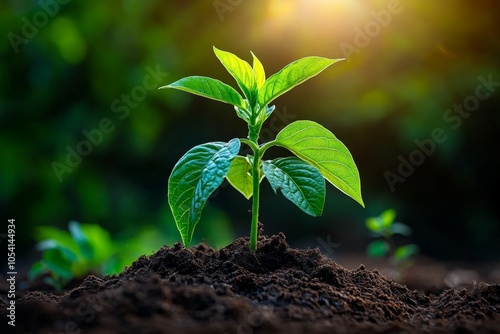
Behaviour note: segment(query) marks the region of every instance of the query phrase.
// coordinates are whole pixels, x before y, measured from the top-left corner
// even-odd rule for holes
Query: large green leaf
[[[238,191],[247,199],[251,198],[253,194],[253,185],[252,170],[252,166],[247,157],[237,156],[233,161],[230,169],[226,176],[230,184]]]
[[[280,189],[284,196],[305,212],[313,216],[318,216],[322,214],[325,200],[325,182],[323,176],[316,168],[305,162],[296,158],[280,158],[270,161],[264,161],[262,166],[265,176],[269,181],[275,193]]]
[[[361,189],[359,173],[352,156],[344,144],[333,135],[330,131],[319,124],[312,121],[297,121],[290,124],[278,133],[276,140],[276,144],[288,149],[297,156],[317,168],[321,173],[330,183],[355,200],[364,207],[361,193]]]
[[[260,89],[258,95],[258,101],[261,106],[264,106],[268,104],[273,100],[296,86],[318,74],[329,66],[344,59],[331,59],[312,56],[314,57],[306,57],[295,61],[287,65],[283,69],[269,77]]]
[[[240,94],[232,87],[218,80],[209,77],[199,76],[189,76],[181,79],[171,84],[158,88],[163,89],[172,88],[188,92],[197,95],[233,105],[243,108],[244,106],[243,100]]]
[[[229,52],[224,51],[217,49],[214,45],[213,49],[217,57],[225,68],[231,74],[246,97],[250,102],[254,101],[256,93],[256,85],[255,76],[253,71],[249,64],[235,55]]]
[[[217,188],[223,181],[230,168],[232,161],[236,156],[240,148],[240,141],[236,138],[227,143],[219,142],[212,142],[196,146],[187,152],[174,167],[168,183],[168,200],[175,220],[185,246],[188,246],[192,238],[194,231],[196,225],[200,219],[202,210],[208,198]]]

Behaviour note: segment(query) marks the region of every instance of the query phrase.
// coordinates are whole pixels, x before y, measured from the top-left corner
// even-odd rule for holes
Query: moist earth
[[[224,248],[216,250],[203,244],[187,249],[178,244],[171,247],[166,246],[150,256],[143,256],[118,275],[101,277],[89,276],[78,286],[60,295],[44,292],[29,292],[18,298],[16,304],[16,327],[8,326],[6,319],[6,305],[3,301],[1,327],[16,333],[181,333],[227,334],[238,333],[434,333],[500,333],[500,284],[478,283],[467,289],[449,289],[436,294],[424,294],[387,279],[376,271],[367,270],[363,265],[354,270],[348,270],[326,257],[317,249],[291,249],[281,233],[270,237],[259,237],[258,248],[255,253],[249,250],[247,238],[241,238]]]

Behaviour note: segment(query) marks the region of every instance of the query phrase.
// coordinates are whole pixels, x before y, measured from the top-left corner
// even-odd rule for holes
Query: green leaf
[[[35,262],[31,267],[27,275],[29,280],[33,280],[39,276],[40,276],[46,272],[47,271],[47,267],[45,265],[42,261],[37,261],[39,262]]]
[[[247,99],[251,102],[255,100],[256,90],[256,85],[255,76],[253,71],[249,64],[235,55],[229,52],[223,51],[218,49],[214,46],[213,48],[216,55],[222,64],[226,69],[233,77],[236,81],[238,85],[243,92]]]
[[[68,225],[68,229],[73,239],[79,245],[80,252],[85,259],[90,260],[94,257],[93,250],[89,243],[88,238],[82,230],[81,226],[78,222],[74,221],[70,221]]]
[[[251,173],[252,173],[252,166],[248,158],[241,156],[236,156],[232,163],[229,171],[226,176],[230,184],[238,191],[247,199],[251,198],[253,194],[253,181]]]
[[[257,83],[257,89],[260,89],[263,85],[265,81],[265,73],[264,68],[262,64],[258,58],[257,58],[253,52],[251,52],[253,59],[253,71],[255,75],[256,85]]]
[[[382,225],[380,217],[370,217],[366,219],[365,224],[368,229],[372,232],[379,234],[381,234],[381,231],[382,233],[384,229]]]
[[[312,121],[297,121],[290,124],[278,133],[275,141],[277,145],[281,146],[289,150],[301,159],[317,168],[327,180],[341,191],[355,200],[364,207],[361,192],[361,187],[359,173],[351,154],[344,144],[339,140],[328,130],[322,126]]]
[[[395,219],[396,215],[396,213],[394,209],[386,209],[380,216],[380,218],[384,227],[388,227],[392,225]]]
[[[209,77],[197,76],[192,76],[183,78],[171,84],[158,88],[163,89],[171,88],[180,90],[222,102],[237,106],[243,109],[244,105],[243,100],[240,94],[232,87],[218,80]]]
[[[74,221],[70,221],[68,225],[68,229],[73,239],[78,243],[86,242],[87,238],[81,229],[81,225],[78,222]]]
[[[305,57],[289,64],[279,71],[268,78],[260,89],[258,96],[258,101],[261,106],[265,106],[278,97],[296,86],[318,74],[329,66],[344,59],[331,59],[320,57]]]
[[[296,158],[280,158],[270,161],[264,161],[262,167],[265,175],[276,194],[279,189],[284,196],[309,215],[318,216],[322,214],[325,200],[325,182],[323,176],[316,168],[305,162]]]
[[[365,223],[367,228],[371,231],[377,234],[381,235],[385,233],[390,233],[391,236],[395,232],[393,228],[393,224],[398,224],[393,222],[396,216],[396,212],[392,209],[388,209],[383,212],[380,216],[376,217],[370,217],[366,219]]]
[[[388,252],[390,248],[390,247],[387,242],[386,242],[382,240],[377,240],[370,243],[367,248],[367,252],[370,257],[385,257]]]
[[[196,146],[187,152],[174,167],[168,183],[168,200],[175,220],[185,246],[188,246],[192,238],[195,227],[200,218],[202,210],[208,198],[217,188],[223,181],[230,168],[232,161],[236,156],[240,148],[240,141],[237,139],[233,139],[229,143],[217,142],[208,143]]]
[[[412,230],[408,225],[396,222],[390,226],[390,228],[394,235],[395,234],[400,234],[406,236],[408,236],[412,234]]]
[[[48,285],[53,287],[56,291],[61,292],[66,284],[70,281],[70,279],[66,279],[59,277],[51,276],[49,277],[45,277],[44,279],[44,283]]]
[[[36,239],[42,241],[51,240],[55,243],[53,248],[59,247],[67,249],[71,252],[75,254],[79,252],[79,248],[77,244],[68,231],[64,231],[54,227],[46,226],[48,227],[40,227],[36,229]],[[38,249],[42,250],[45,248],[40,248]],[[39,248],[41,243],[40,242]]]
[[[56,240],[52,239],[47,239],[42,241],[37,244],[37,249],[45,252],[49,250],[59,250],[64,257],[70,262],[74,262],[78,261],[79,256],[81,256],[78,251],[78,248],[76,252],[72,250],[59,244],[60,243]]]
[[[42,260],[44,264],[52,273],[65,279],[70,280],[73,276],[72,265],[70,261],[65,258],[65,257],[59,249],[47,249],[43,254],[43,258]]]
[[[116,251],[115,246],[111,238],[110,233],[99,225],[95,224],[82,224],[81,226],[82,232],[86,235],[87,239],[87,247],[89,247],[91,251],[92,257],[90,258],[93,265],[101,265],[111,257]]]
[[[235,110],[238,117],[244,120],[248,123],[250,122],[250,118],[251,116],[249,112],[245,109],[240,108],[236,106],[235,105]]]
[[[394,252],[393,258],[395,262],[399,263],[402,262],[406,261],[412,256],[418,253],[419,252],[419,248],[417,245],[413,244],[408,244],[410,245],[406,245],[398,247]]]

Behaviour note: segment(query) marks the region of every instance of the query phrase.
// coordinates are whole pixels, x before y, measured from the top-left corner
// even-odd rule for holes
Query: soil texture
[[[82,284],[60,295],[32,291],[18,297],[16,304],[16,327],[7,326],[5,301],[3,301],[1,328],[7,328],[7,333],[202,333],[206,334],[259,333],[455,333],[500,333],[500,284],[477,283],[469,289],[447,289],[437,294],[412,291],[400,284],[387,279],[376,271],[367,270],[363,265],[354,270],[345,269],[326,257],[317,249],[298,250],[289,247],[282,233],[269,237],[261,237],[255,254],[248,249],[248,238],[240,238],[225,248],[215,250],[203,244],[187,249],[178,244],[171,247],[166,246],[150,256],[143,256],[118,275],[102,277],[88,276]]]

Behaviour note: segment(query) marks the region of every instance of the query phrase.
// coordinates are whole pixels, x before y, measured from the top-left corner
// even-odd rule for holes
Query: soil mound
[[[215,250],[203,244],[187,249],[178,244],[171,247],[164,247],[151,256],[142,256],[120,274],[101,278],[90,276],[79,286],[61,295],[30,292],[18,299],[16,306],[16,323],[15,332],[22,333],[181,333],[227,334],[234,333],[435,333],[500,333],[500,285],[478,283],[472,289],[446,290],[438,295],[426,295],[386,279],[377,272],[367,270],[361,265],[357,270],[347,270],[321,254],[318,249],[301,250],[289,248],[284,235],[280,233],[273,237],[260,237],[257,252],[251,252],[248,247],[248,238],[240,238],[223,249]],[[7,326],[4,308],[2,327]]]

